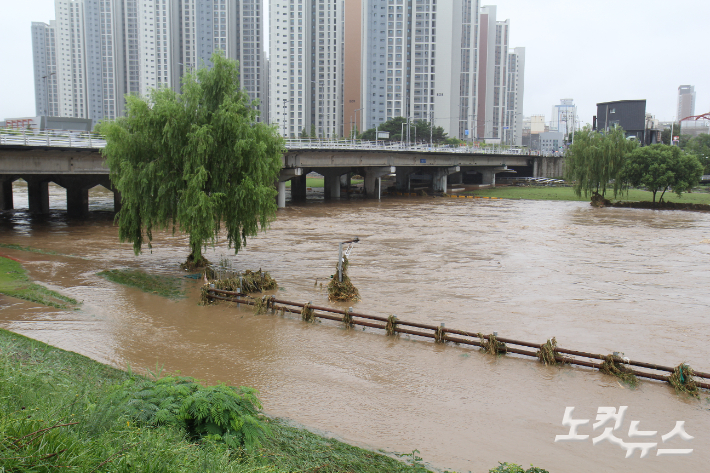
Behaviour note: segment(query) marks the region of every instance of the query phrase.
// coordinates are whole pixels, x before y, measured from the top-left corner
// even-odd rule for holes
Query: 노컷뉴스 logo
[[[596,445],[605,440],[626,450],[626,458],[633,456],[636,450],[640,451],[640,458],[646,458],[652,450],[656,449],[656,456],[669,455],[690,455],[694,450],[687,448],[682,449],[676,448],[658,448],[658,431],[643,431],[639,429],[640,421],[631,421],[628,430],[628,437],[639,441],[626,441],[614,435],[622,426],[628,406],[622,406],[617,409],[613,407],[598,407],[596,421],[592,426],[593,431],[604,429],[601,433],[592,439],[592,444]],[[573,419],[574,407],[566,407],[563,418],[562,425],[569,428],[569,432],[565,435],[556,435],[555,442],[572,441],[585,441],[590,438],[589,434],[580,433],[578,429],[590,423],[589,419]],[[662,446],[677,437],[684,441],[689,441],[695,438],[685,432],[685,421],[676,421],[675,427],[671,431],[660,437]]]

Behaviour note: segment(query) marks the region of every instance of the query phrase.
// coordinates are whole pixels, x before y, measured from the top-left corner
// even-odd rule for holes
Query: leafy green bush
[[[171,376],[152,381],[141,381],[137,386],[135,380],[130,380],[120,385],[112,398],[125,406],[124,415],[142,425],[151,426],[167,425],[182,428],[192,440],[205,438],[216,441],[222,441],[232,448],[243,448],[252,450],[261,446],[261,441],[271,433],[269,428],[259,417],[260,404],[255,389],[246,387],[234,388],[223,384],[204,387],[192,378],[175,376]]]
[[[494,469],[489,470],[489,473],[550,473],[546,470],[532,466],[527,470],[525,470],[519,465],[507,463],[500,463],[499,466]]]

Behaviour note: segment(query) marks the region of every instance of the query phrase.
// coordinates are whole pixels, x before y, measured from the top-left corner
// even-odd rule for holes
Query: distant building
[[[546,153],[563,152],[565,147],[564,142],[564,133],[560,132],[545,132],[539,134],[540,148],[540,152]]]
[[[508,71],[505,125],[504,129],[505,139],[505,143],[510,145],[521,146],[524,132],[523,117],[524,81],[525,57],[525,48],[519,47],[511,50],[508,56]]]
[[[75,131],[80,132],[90,132],[92,129],[92,120],[84,118],[47,116],[39,116],[35,117],[30,117],[8,118],[4,121],[0,121],[0,128],[8,128],[20,130],[30,130],[34,132],[49,130]]]
[[[691,116],[695,116],[695,108],[696,94],[693,86],[689,85],[681,85],[678,89],[677,121],[679,121]]]
[[[614,127],[619,126],[624,129],[627,137],[635,137],[639,142],[643,142],[647,127],[646,118],[646,100],[624,100],[620,101],[597,103],[597,129],[600,131],[607,131]]]
[[[545,123],[545,115],[534,115],[530,117],[530,121],[531,119],[530,126],[531,134],[537,134],[542,133],[548,130]]]
[[[553,106],[552,122],[550,126],[550,131],[558,131],[567,136],[576,126],[577,108],[574,104],[573,99],[562,99],[559,105]]]
[[[102,119],[113,119],[124,114],[125,94],[147,95],[154,88],[169,87],[179,91],[182,76],[204,65],[211,66],[209,59],[214,51],[221,50],[229,58],[239,60],[241,86],[252,99],[261,99],[259,120],[266,121],[267,115],[265,54],[263,50],[264,20],[261,0],[129,0],[55,0],[55,20],[48,23],[32,22],[32,32],[36,109],[37,115],[89,118],[95,123]]]

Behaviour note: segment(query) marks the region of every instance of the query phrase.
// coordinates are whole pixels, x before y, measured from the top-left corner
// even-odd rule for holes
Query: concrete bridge
[[[349,185],[350,176],[358,174],[364,177],[366,196],[379,198],[381,191],[381,180],[384,176],[395,175],[397,189],[409,191],[413,177],[430,181],[434,192],[445,192],[449,183],[461,183],[465,174],[480,174],[482,183],[494,185],[496,173],[512,171],[511,167],[530,166],[530,156],[476,151],[468,148],[439,151],[420,147],[386,146],[380,143],[341,141],[326,142],[314,141],[289,141],[283,159],[283,167],[277,183],[279,207],[284,207],[286,200],[286,182],[291,180],[291,197],[294,202],[306,199],[306,175],[312,171],[325,176],[325,199],[340,199],[341,187]],[[74,217],[88,213],[88,190],[98,185],[114,190],[109,177],[109,171],[100,152],[106,142],[98,137],[86,134],[9,134],[0,132],[0,210],[13,209],[12,182],[23,178],[28,184],[30,212],[46,214],[49,210],[48,182],[53,182],[67,189],[67,212]],[[116,211],[120,208],[120,196],[114,191]]]

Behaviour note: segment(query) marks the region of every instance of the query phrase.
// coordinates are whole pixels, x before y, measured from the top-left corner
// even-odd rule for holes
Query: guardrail
[[[94,133],[80,132],[74,132],[47,130],[39,132],[25,130],[7,129],[0,129],[0,144],[5,145],[40,146],[66,147],[89,148],[102,148],[106,146],[106,141],[99,135]]]
[[[677,389],[693,385],[710,390],[710,373],[686,371],[690,368],[684,364],[673,367],[631,360],[618,353],[603,355],[561,348],[557,346],[556,340],[552,339],[542,344],[499,337],[495,332],[489,335],[447,328],[445,324],[437,325],[409,322],[399,319],[393,315],[388,317],[376,316],[353,312],[352,308],[344,310],[288,301],[265,295],[260,298],[255,298],[241,292],[227,291],[204,285],[203,290],[204,299],[210,302],[222,301],[255,306],[257,314],[268,312],[298,314],[306,323],[321,319],[338,322],[350,327],[357,325],[385,331],[388,336],[404,334],[430,339],[438,343],[452,343],[480,347],[483,351],[493,354],[514,354],[535,358],[545,364],[567,364],[593,368],[609,374],[614,374],[621,377],[631,375],[670,383]],[[680,372],[680,386],[674,376]],[[684,374],[691,374],[690,379],[683,380]],[[692,381],[693,376],[700,381]],[[644,368],[643,372],[635,368]]]
[[[330,150],[338,149],[343,150],[372,150],[402,152],[438,152],[462,154],[508,154],[512,156],[542,156],[542,155],[499,147],[457,146],[449,145],[431,146],[427,143],[421,143],[409,144],[398,142],[354,140],[285,139],[285,146],[287,150],[315,150],[319,149]],[[0,145],[45,146],[88,148],[105,148],[106,140],[100,135],[94,133],[51,130],[40,131],[9,129],[0,129]]]
[[[532,154],[522,153],[518,151],[500,147],[456,146],[451,145],[431,146],[427,143],[409,143],[383,141],[345,140],[290,139],[285,139],[286,150],[340,149],[344,150],[399,151],[428,153],[435,152],[472,154],[509,154],[513,156],[537,156]],[[100,135],[93,133],[53,130],[37,131],[6,128],[0,128],[0,145],[41,146],[51,146],[75,148],[105,148],[106,140]]]

